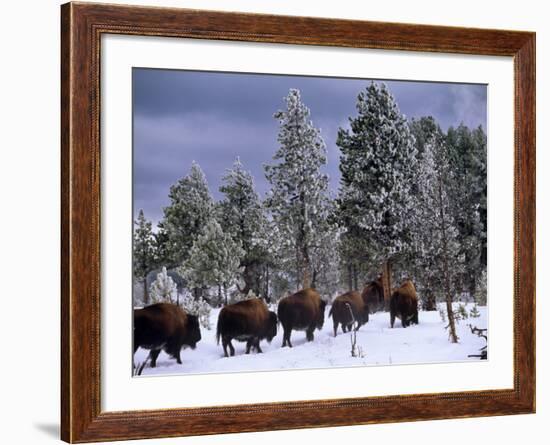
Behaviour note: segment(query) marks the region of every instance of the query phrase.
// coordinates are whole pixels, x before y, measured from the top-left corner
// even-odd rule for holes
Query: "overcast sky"
[[[252,172],[258,192],[263,197],[268,188],[262,165],[270,162],[277,147],[278,122],[272,117],[276,111],[285,107],[284,99],[290,88],[298,88],[306,105],[310,108],[312,122],[319,128],[327,146],[328,158],[326,170],[330,178],[331,189],[337,191],[339,178],[338,162],[339,150],[335,143],[338,127],[348,127],[348,117],[356,115],[355,105],[358,92],[367,86],[371,79],[352,79],[233,73],[223,73],[133,68],[134,155],[134,213],[143,208],[146,217],[156,224],[162,217],[164,207],[169,204],[168,195],[170,185],[188,173],[193,160],[199,163],[205,173],[213,196],[218,199],[221,178],[238,155],[246,169]],[[463,123],[471,127],[483,126],[486,130],[486,85],[401,81],[385,81],[396,99],[401,111],[407,118],[433,116],[443,129]]]

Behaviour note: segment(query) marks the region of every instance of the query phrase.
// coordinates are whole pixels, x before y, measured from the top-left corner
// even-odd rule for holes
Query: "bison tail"
[[[220,313],[218,317],[217,325],[216,330],[216,341],[218,345],[219,345],[221,334],[221,326],[222,322],[221,321],[222,317],[221,316],[222,314]]]
[[[328,314],[329,319],[332,315],[333,313],[333,305],[331,305],[331,308]]]

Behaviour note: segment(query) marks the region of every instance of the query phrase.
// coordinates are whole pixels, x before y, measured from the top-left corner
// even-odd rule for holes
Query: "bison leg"
[[[228,344],[230,351],[230,355],[233,356],[235,355],[235,350],[232,344],[231,339],[229,339]]]
[[[309,328],[306,332],[306,338],[308,342],[309,342],[313,341],[314,337],[314,332],[313,334],[314,329]]]
[[[179,349],[175,352],[174,356],[175,360],[176,358],[177,364],[182,364],[181,358],[180,355],[181,350]]]
[[[260,340],[261,339],[257,338],[255,340],[255,347],[257,351],[257,353],[261,353],[263,352],[261,348],[260,347]]]
[[[407,315],[402,313],[401,319],[402,321],[402,327],[405,328],[408,326],[408,322]]]
[[[292,329],[287,327],[283,326],[284,331],[283,336],[283,340],[282,347],[284,347],[288,345],[289,347],[293,347],[292,346],[290,339]]]
[[[253,344],[253,339],[249,339],[246,344],[246,352],[244,353],[249,354],[250,352],[250,350]]]
[[[172,338],[163,349],[166,353],[176,360],[178,364],[182,364],[181,358],[180,355],[182,345],[176,343]]]
[[[337,321],[333,319],[334,336],[335,338],[337,335],[338,323],[339,325],[338,321]]]
[[[292,330],[290,328],[287,330],[285,330],[284,337],[285,337],[286,345],[288,345],[291,349],[292,347],[291,341],[290,339]]]
[[[418,310],[416,310],[415,314],[412,320],[413,323],[417,325],[419,324],[418,319]]]
[[[224,356],[227,357],[229,357],[227,350],[228,342],[229,344],[229,340],[226,336],[222,337],[222,344],[224,352]]]
[[[396,313],[392,312],[390,314],[390,320],[391,328],[395,327],[394,326],[395,320],[396,316],[395,318],[395,314]]]
[[[161,351],[160,349],[154,349],[150,351],[151,365],[152,369],[156,367],[156,361]]]

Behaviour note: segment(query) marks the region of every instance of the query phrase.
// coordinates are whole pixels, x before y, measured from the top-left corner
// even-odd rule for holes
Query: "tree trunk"
[[[143,280],[143,284],[144,296],[143,295],[144,304],[145,306],[149,305],[149,294],[147,286],[147,279],[146,276]]]
[[[443,248],[443,256],[444,276],[446,300],[446,306],[449,324],[450,339],[452,343],[458,343],[458,338],[456,332],[454,313],[452,306],[452,299],[450,281],[450,274],[448,260],[448,248],[447,235],[443,205],[442,178],[439,176],[439,188],[440,220],[440,228],[442,236]]]
[[[389,310],[389,304],[391,296],[392,288],[392,269],[391,262],[388,258],[383,264],[382,269],[382,281],[384,296],[384,302],[385,310]]]
[[[301,266],[302,268],[302,263],[300,255],[300,250],[298,246],[296,246],[296,284],[296,291],[299,291],[300,289],[301,282],[302,278],[302,271]]]
[[[469,291],[470,295],[471,298],[474,303],[477,303],[476,299],[477,283],[475,277],[472,277],[472,279],[470,281]]]
[[[307,205],[305,200],[305,196],[304,192],[300,192],[300,202],[302,217],[302,221],[300,225],[297,242],[297,245],[299,249],[299,257],[301,268],[302,288],[305,289],[311,286],[310,266],[311,265],[308,246],[306,240],[306,222],[308,219]]]
[[[311,287],[310,264],[309,254],[307,246],[304,243],[302,250],[303,261],[302,265],[303,277],[302,284],[302,288],[305,289]]]
[[[315,289],[316,287],[317,274],[317,270],[315,268],[313,271],[313,275],[310,286],[311,286],[311,288]]]
[[[265,293],[266,301],[270,302],[271,301],[269,293],[269,282],[270,278],[269,271],[269,266],[268,263],[265,267]]]

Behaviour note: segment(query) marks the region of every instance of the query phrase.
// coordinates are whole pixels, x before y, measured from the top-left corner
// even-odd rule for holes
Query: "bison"
[[[201,339],[201,334],[198,319],[195,315],[188,314],[178,306],[170,303],[158,303],[139,309],[134,310],[134,354],[139,347],[150,350],[151,367],[156,367],[156,361],[162,349],[181,365],[180,351],[183,346],[190,346],[193,350]]]
[[[264,301],[258,298],[253,298],[225,306],[220,312],[218,317],[216,337],[218,345],[221,337],[225,357],[228,357],[227,347],[229,347],[230,355],[234,357],[235,351],[231,342],[233,338],[238,341],[246,341],[246,354],[249,354],[252,347],[254,347],[258,353],[262,352],[260,345],[260,340],[265,339],[269,342],[277,335],[277,315],[273,312],[268,310],[267,306]]]
[[[316,290],[312,288],[308,288],[295,293],[282,299],[279,303],[278,308],[278,314],[279,320],[283,327],[284,333],[282,347],[288,346],[292,347],[290,339],[292,329],[299,330],[305,330],[307,341],[312,341],[314,337],[313,333],[315,329],[322,329],[324,322],[324,314],[326,303],[320,296]]]
[[[356,323],[355,330],[357,330],[364,324],[368,322],[369,318],[369,307],[365,303],[361,295],[359,292],[351,291],[337,297],[333,303],[328,315],[333,317],[334,335],[336,338],[338,326],[341,323],[343,332],[351,331],[354,323]]]
[[[418,324],[418,300],[415,287],[411,280],[406,280],[401,286],[393,291],[390,300],[390,315],[391,327],[393,328],[396,317],[401,319],[403,328],[406,328],[410,323]]]
[[[383,287],[380,279],[368,283],[364,288],[361,295],[363,300],[368,307],[371,314],[384,309],[385,308],[384,293]]]

